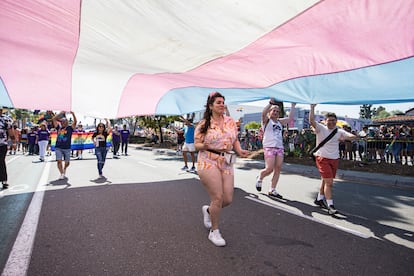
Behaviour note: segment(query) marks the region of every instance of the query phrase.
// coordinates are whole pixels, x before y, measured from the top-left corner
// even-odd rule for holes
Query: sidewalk
[[[414,190],[414,177],[410,177],[377,173],[363,172],[348,170],[338,170],[336,178],[345,181],[351,181],[366,184],[376,185],[386,187]],[[320,176],[316,167],[300,165],[296,164],[284,163],[281,172],[298,174],[310,177],[319,178]],[[235,163],[249,168],[262,169],[264,168],[264,160],[255,160],[238,158],[237,163]],[[154,148],[150,147],[137,146],[136,149],[153,151],[158,154],[163,154],[173,156],[177,155],[175,150],[169,149]]]

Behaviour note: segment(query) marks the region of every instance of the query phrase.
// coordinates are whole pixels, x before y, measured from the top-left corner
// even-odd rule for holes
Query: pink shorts
[[[197,171],[206,170],[214,168],[218,168],[221,172],[222,174],[233,175],[234,175],[234,170],[232,165],[228,165],[225,161],[225,157],[217,154],[205,151],[200,151],[198,152],[197,161]]]
[[[267,148],[264,148],[264,157],[274,157],[278,155],[283,156],[284,156],[284,148],[269,147],[265,147]]]
[[[335,178],[336,174],[339,164],[339,159],[331,159],[325,158],[318,156],[316,156],[316,164],[322,178]]]

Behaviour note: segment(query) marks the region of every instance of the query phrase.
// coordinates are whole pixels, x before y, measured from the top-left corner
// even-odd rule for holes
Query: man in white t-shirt
[[[333,203],[332,190],[334,179],[338,168],[340,155],[339,154],[339,142],[345,140],[351,140],[357,138],[353,134],[338,127],[337,133],[324,145],[317,150],[314,154],[316,158],[316,164],[321,176],[322,181],[318,195],[314,202],[318,206],[328,209],[329,214],[333,215],[333,214],[337,213]],[[316,145],[323,141],[336,127],[337,119],[335,113],[327,113],[325,116],[325,124],[315,122],[314,111],[316,104],[311,104],[309,116],[310,123],[315,130],[316,134]]]

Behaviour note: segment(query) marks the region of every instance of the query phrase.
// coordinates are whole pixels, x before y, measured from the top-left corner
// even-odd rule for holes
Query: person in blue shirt
[[[194,143],[194,132],[195,128],[193,124],[193,119],[186,119],[182,118],[184,121],[185,126],[184,127],[183,132],[184,130],[184,135],[185,141],[183,146],[182,147],[182,151],[184,162],[184,166],[181,170],[188,170],[188,153],[190,153],[191,158],[192,162],[192,166],[190,170],[191,172],[195,172],[195,151],[196,151]]]
[[[53,117],[53,124],[57,131],[57,136],[55,148],[55,152],[57,164],[58,169],[60,173],[60,179],[66,179],[66,171],[69,165],[70,165],[71,145],[72,134],[77,124],[77,120],[74,112],[70,112],[73,118],[72,124],[70,126],[68,120],[65,116],[65,111],[60,112],[60,113]],[[63,167],[63,159],[65,163]]]
[[[121,134],[118,129],[118,127],[119,126],[115,125],[113,130],[112,131],[112,137],[113,153],[113,157],[114,159],[118,159],[119,157],[118,158],[119,153],[118,152],[120,147],[121,139]]]
[[[37,127],[32,127],[28,133],[28,153],[29,155],[33,155],[35,154],[35,150],[37,137]]]
[[[127,152],[128,148],[128,141],[130,133],[130,131],[128,130],[126,125],[124,123],[123,128],[120,133],[121,133],[121,151],[126,157],[128,154]]]

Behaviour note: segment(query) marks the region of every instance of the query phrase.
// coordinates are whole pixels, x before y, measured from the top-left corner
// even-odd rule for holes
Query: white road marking
[[[27,190],[25,191],[29,190],[29,186],[24,184],[20,184],[22,185],[14,185],[9,188],[9,191],[16,192],[21,192]]]
[[[19,156],[13,156],[15,157],[8,159],[10,160],[6,160],[6,164],[8,164],[19,158]]]
[[[359,232],[355,230],[351,229],[331,223],[312,217],[299,212],[296,212],[292,210],[278,206],[272,204],[249,196],[245,196],[245,198],[265,205],[281,210],[300,217],[313,221],[318,223],[323,224],[342,231],[367,239],[373,236],[369,235]]]
[[[50,162],[46,162],[46,164],[40,179],[37,185],[36,189],[17,237],[1,276],[21,275],[26,275],[30,261],[36,232],[44,195],[44,191],[43,187],[47,182],[51,164]]]
[[[139,161],[138,163],[142,165],[154,168],[158,167],[151,164],[145,162]]]

